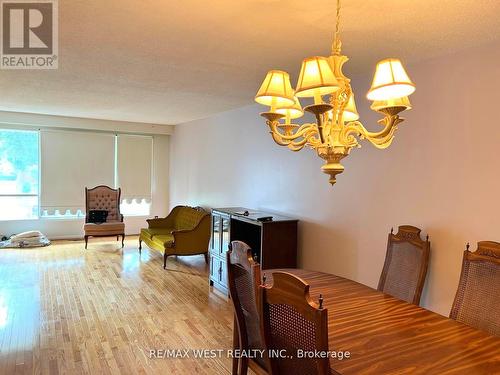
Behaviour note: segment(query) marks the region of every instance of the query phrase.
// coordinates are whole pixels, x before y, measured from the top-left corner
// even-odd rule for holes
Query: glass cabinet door
[[[211,247],[212,251],[218,253],[220,252],[221,238],[221,216],[216,214],[212,214],[212,232]]]
[[[225,254],[228,250],[230,242],[230,231],[229,233],[230,225],[230,218],[228,217],[223,216],[221,217],[222,227],[222,245],[220,250],[221,256],[222,254],[225,258]]]

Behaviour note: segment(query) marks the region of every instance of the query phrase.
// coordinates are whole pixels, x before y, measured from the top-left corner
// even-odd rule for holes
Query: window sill
[[[69,220],[78,221],[83,220],[86,218],[83,216],[42,216],[37,220],[58,221],[71,221]]]
[[[54,221],[86,221],[84,216],[79,217],[75,216],[66,216],[68,217],[60,216],[44,216],[46,217],[39,216],[41,217],[25,218],[1,219],[0,220],[0,225],[3,223],[14,222],[18,222],[41,221],[49,221],[47,222]],[[151,215],[124,215],[124,220],[129,219],[141,219],[145,220],[151,218]]]
[[[47,216],[43,217],[39,217],[38,219],[27,219],[30,220],[49,220],[47,221],[56,220],[85,220],[85,216]],[[140,214],[136,215],[124,215],[124,219],[131,218],[149,218],[152,216],[150,215],[143,214]]]
[[[0,219],[0,223],[5,222],[22,221],[35,221],[41,219],[38,217],[34,217],[30,218],[18,218],[4,219]]]

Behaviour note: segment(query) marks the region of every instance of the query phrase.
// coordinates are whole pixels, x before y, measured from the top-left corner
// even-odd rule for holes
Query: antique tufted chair
[[[84,227],[85,249],[87,249],[88,241],[88,237],[95,237],[116,236],[118,241],[120,235],[122,238],[122,247],[124,246],[125,228],[123,221],[123,216],[120,212],[119,203],[120,205],[121,188],[113,189],[107,186],[101,185],[91,189],[85,188],[86,202],[86,215]],[[97,224],[88,222],[89,210],[105,210],[109,212],[105,223]]]

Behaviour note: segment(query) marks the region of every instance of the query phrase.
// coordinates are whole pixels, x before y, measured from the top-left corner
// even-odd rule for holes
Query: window
[[[121,211],[126,216],[148,216],[151,210],[153,137],[134,135],[117,135],[108,133],[49,129],[35,131],[0,129],[0,220],[15,220],[45,218],[58,218],[65,219],[82,218],[85,214],[85,199],[84,188],[100,185],[119,186],[122,190]]]
[[[121,187],[122,194],[121,211],[126,216],[146,216],[150,214],[152,182],[152,160],[153,140],[151,136],[128,135],[79,131],[72,131],[52,129],[45,129],[40,132],[41,156],[41,183],[42,187],[40,196],[41,218],[56,218],[63,219],[82,218],[85,214],[85,186],[90,188],[100,185]]]
[[[39,197],[39,133],[36,131],[30,131],[10,130],[0,129],[0,220],[8,220],[31,219],[38,217]]]
[[[69,218],[82,217],[85,210],[85,187],[91,188],[100,185],[113,186],[115,169],[115,134],[97,133],[81,131],[69,131],[45,129],[41,131],[41,180],[42,188],[40,198],[41,214],[42,218]]]
[[[124,216],[148,216],[150,212],[152,192],[152,164],[153,138],[149,136],[119,134],[116,139],[116,176],[115,180],[116,186],[120,186],[122,193],[122,200],[120,208],[121,212]]]

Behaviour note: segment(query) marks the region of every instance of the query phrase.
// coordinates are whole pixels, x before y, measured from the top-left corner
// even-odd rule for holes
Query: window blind
[[[153,140],[152,136],[124,135],[121,134],[117,136],[117,186],[122,189],[122,200],[131,203],[133,199],[138,203],[144,202],[151,203],[152,179],[152,162]]]
[[[78,210],[85,211],[85,187],[94,187],[98,185],[105,185],[113,187],[115,171],[115,136],[111,134],[47,130],[41,130],[41,188],[40,203],[42,216],[54,214],[57,209],[62,216],[69,213],[72,215],[77,214]]]

